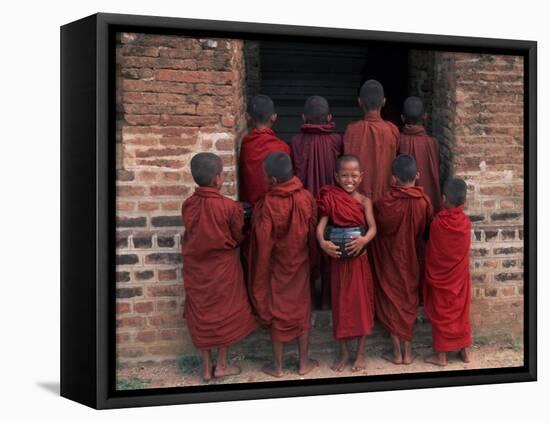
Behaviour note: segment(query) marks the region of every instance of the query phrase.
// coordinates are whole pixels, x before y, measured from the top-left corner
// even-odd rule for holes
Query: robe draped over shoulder
[[[372,332],[374,316],[373,282],[368,257],[366,253],[359,256],[342,259],[330,259],[331,279],[331,294],[333,321],[333,334],[336,339],[343,339],[368,335]],[[318,199],[319,211],[320,216],[328,216],[329,224],[341,227],[352,227],[362,225],[366,227],[366,219],[364,206],[344,190],[336,186],[324,186],[320,191]]]
[[[358,191],[375,201],[381,197],[390,190],[391,182],[391,164],[397,153],[399,130],[393,123],[383,120],[379,113],[369,111],[363,119],[349,124],[344,135],[344,154],[351,154],[357,156],[364,170],[363,179]]]
[[[264,196],[267,191],[263,168],[263,161],[271,152],[283,152],[291,155],[290,147],[283,141],[277,138],[273,130],[268,128],[258,129],[253,128],[248,134],[244,136],[241,145],[239,160],[240,184],[240,200],[254,205],[258,200]]]
[[[273,341],[287,342],[305,333],[310,329],[311,311],[310,276],[311,268],[316,259],[316,250],[315,231],[317,220],[316,204],[311,194],[305,190],[297,176],[288,181],[271,187],[263,199],[259,200],[253,211],[249,256],[249,283],[253,304],[261,322],[270,326]]]
[[[336,132],[335,122],[332,122],[324,124],[314,124],[306,123],[301,126],[301,132],[293,137],[291,143],[292,154],[293,156],[296,176],[301,180],[305,188],[316,198],[321,187],[334,184],[334,175],[337,159],[342,153],[342,136]]]
[[[228,346],[241,340],[254,330],[256,325],[248,299],[237,247],[242,239],[244,219],[242,208],[235,202],[221,195],[218,190],[212,188],[198,187],[192,196],[182,204],[182,218],[185,229],[182,242],[183,274],[185,294],[184,314],[193,343],[198,349],[210,349]]]
[[[423,187],[424,191],[431,201],[434,213],[438,213],[441,208],[440,168],[439,151],[438,143],[436,139],[428,135],[425,129],[422,125],[414,125],[406,124],[403,128],[399,140],[398,154],[407,154],[413,156],[416,161],[419,174],[419,178],[416,185]]]
[[[424,236],[432,217],[432,211],[429,198],[424,194],[422,187],[403,187],[393,185],[391,191],[374,203],[374,212],[377,225],[377,234],[371,245],[372,259],[375,284],[375,303],[376,315],[381,324],[390,332],[408,341],[412,339],[419,301],[419,286],[421,278],[417,247],[418,243],[418,238]]]
[[[463,211],[463,205],[455,208],[444,208],[437,214],[430,228],[430,237],[427,244],[425,263],[425,274],[424,305],[426,314],[432,325],[433,348],[439,352],[455,351],[470,346],[472,342],[470,323],[471,284],[470,279],[470,259],[471,225],[470,221]]]

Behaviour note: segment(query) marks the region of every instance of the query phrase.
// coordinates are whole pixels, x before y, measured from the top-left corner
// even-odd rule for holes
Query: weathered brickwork
[[[192,347],[182,318],[184,290],[181,274],[180,244],[182,230],[180,212],[182,201],[192,193],[194,187],[189,167],[191,156],[198,151],[212,151],[222,156],[226,178],[223,193],[234,198],[237,192],[236,163],[236,147],[245,129],[244,113],[245,99],[242,41],[220,39],[197,39],[181,37],[123,33],[119,35],[117,46],[117,244],[116,295],[117,299],[117,353],[119,362],[173,359],[178,354]]]
[[[475,335],[504,334],[521,338],[523,326],[523,165],[523,62],[522,57],[434,52],[411,52],[411,76],[415,77],[433,68],[433,86],[423,89],[424,99],[432,110],[431,131],[438,139],[441,147],[442,179],[453,172],[467,181],[469,192],[466,210],[473,223],[472,240],[472,322]],[[421,84],[410,83],[413,87]]]
[[[206,39],[123,33],[117,43],[117,235],[116,297],[117,305],[117,356],[120,364],[148,361],[175,360],[179,354],[194,351],[182,316],[185,291],[181,273],[181,203],[192,193],[194,185],[190,174],[189,163],[193,153],[210,150],[222,156],[226,175],[224,194],[237,198],[236,158],[240,140],[245,130],[246,97],[260,89],[258,43],[221,39]],[[473,287],[472,321],[475,335],[521,335],[523,304],[523,63],[516,57],[413,51],[409,54],[410,94],[423,96],[430,114],[429,128],[441,143],[443,177],[454,172],[467,180],[470,192],[466,211],[473,221],[471,263]]]

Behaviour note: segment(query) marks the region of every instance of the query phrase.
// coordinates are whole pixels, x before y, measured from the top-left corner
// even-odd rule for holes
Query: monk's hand
[[[346,251],[348,255],[353,256],[357,256],[361,254],[363,250],[367,243],[366,237],[359,236],[354,238],[350,242],[346,243]]]
[[[341,253],[339,247],[331,241],[323,240],[320,244],[320,245],[322,249],[329,257],[337,259],[341,257]]]

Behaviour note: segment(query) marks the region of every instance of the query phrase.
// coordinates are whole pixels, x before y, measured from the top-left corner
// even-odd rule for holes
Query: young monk
[[[471,226],[470,221],[463,211],[466,198],[467,187],[464,181],[458,178],[451,178],[444,184],[443,197],[443,209],[438,213],[430,227],[430,235],[427,247],[425,263],[425,278],[424,301],[425,312],[432,325],[432,340],[435,353],[425,359],[426,362],[442,366],[447,366],[447,352],[458,351],[461,358],[464,362],[470,362],[470,355],[468,349],[472,342],[470,326],[470,299],[471,301],[469,260],[470,254]]]
[[[364,176],[359,187],[359,192],[375,201],[389,191],[391,186],[391,174],[390,170],[392,161],[396,156],[399,134],[398,128],[390,122],[382,119],[380,112],[386,101],[382,85],[377,80],[367,80],[361,88],[358,103],[364,113],[364,118],[348,125],[344,135],[344,153],[357,156],[363,167],[368,170]]]
[[[357,353],[350,370],[355,371],[364,370],[366,366],[365,353],[365,339],[372,331],[374,315],[373,283],[368,259],[365,247],[372,240],[376,233],[376,227],[371,200],[357,191],[363,174],[358,158],[354,156],[345,155],[337,159],[335,177],[337,186],[328,185],[321,188],[318,201],[320,216],[317,232],[317,238],[322,249],[331,259],[331,276],[333,332],[339,343],[340,353],[331,368],[340,373],[348,365],[349,355],[348,341],[357,339]],[[366,234],[355,238],[345,246],[350,257],[342,258],[342,252],[333,242],[323,239],[327,224],[345,228],[361,226],[366,230]]]
[[[440,210],[441,206],[440,174],[439,169],[440,164],[438,143],[436,139],[427,134],[424,125],[427,116],[421,99],[413,96],[406,99],[403,105],[402,118],[404,125],[401,132],[399,140],[398,154],[408,154],[415,158],[419,174],[417,185],[422,186],[426,195],[429,197],[435,214]]]
[[[303,184],[305,188],[317,198],[320,188],[326,185],[333,185],[336,162],[337,158],[342,154],[342,136],[336,132],[336,126],[332,118],[328,101],[322,96],[311,96],[306,100],[302,117],[303,123],[298,134],[292,138],[291,145],[296,174]],[[319,268],[321,277],[321,295],[319,299],[320,307],[327,310],[330,306],[330,270],[325,256],[320,256]]]
[[[262,95],[257,95],[251,99],[248,105],[247,114],[248,123],[251,128],[250,132],[244,136],[241,145],[239,161],[240,179],[240,200],[249,203],[254,206],[256,202],[264,196],[268,188],[263,176],[263,162],[269,153],[274,152],[283,152],[291,155],[290,147],[283,141],[276,137],[275,133],[271,128],[277,118],[274,108],[274,103],[268,96]]]
[[[383,357],[396,364],[411,364],[413,360],[411,344],[419,300],[420,271],[417,250],[417,238],[424,235],[432,216],[432,210],[429,198],[424,193],[422,187],[414,186],[418,176],[415,159],[408,155],[400,155],[393,161],[391,168],[393,183],[391,190],[374,203],[374,212],[377,225],[377,235],[372,244],[372,256],[375,285],[375,303],[376,315],[381,324],[390,334],[393,349],[393,353]],[[401,341],[404,345],[402,350]]]
[[[300,133],[293,137],[291,143],[292,154],[294,161],[296,175],[301,181],[306,189],[316,198],[321,187],[334,184],[334,177],[336,160],[342,153],[342,136],[336,132],[336,127],[330,110],[328,101],[322,96],[311,96],[306,100],[302,116],[303,122],[300,129]]]
[[[182,244],[183,266],[182,273],[186,291],[184,313],[193,343],[201,351],[203,380],[207,381],[212,378],[240,374],[239,366],[229,364],[227,358],[229,346],[243,339],[257,327],[248,300],[237,248],[243,236],[243,210],[235,202],[223,196],[220,192],[224,179],[221,158],[211,153],[198,153],[191,159],[191,172],[194,180],[198,186],[193,195],[182,204],[182,218],[185,229]],[[217,361],[213,369],[211,352],[217,350]]]
[[[267,194],[257,203],[252,216],[252,225],[249,278],[252,294],[252,300],[261,323],[270,327],[273,352],[273,362],[262,367],[265,373],[280,378],[283,374],[283,345],[297,338],[299,350],[299,375],[305,375],[318,365],[317,361],[310,359],[308,355],[310,323],[311,317],[310,270],[315,254],[316,203],[311,194],[304,189],[299,179],[293,175],[291,158],[285,153],[270,153],[264,162],[264,168],[269,187]]]

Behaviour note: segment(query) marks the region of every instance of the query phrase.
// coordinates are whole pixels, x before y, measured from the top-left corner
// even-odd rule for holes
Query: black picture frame
[[[537,43],[528,41],[294,26],[99,13],[61,27],[61,395],[65,397],[97,409],[345,393],[533,381],[537,379],[537,345],[536,296],[537,292],[536,233]],[[525,145],[525,202],[524,363],[523,367],[344,378],[319,380],[287,381],[123,391],[115,391],[114,286],[115,253],[114,160],[114,34],[119,31],[164,34],[204,34],[211,37],[296,39],[311,38],[333,41],[399,43],[412,47],[451,51],[477,51],[522,55],[525,65],[524,135]]]

